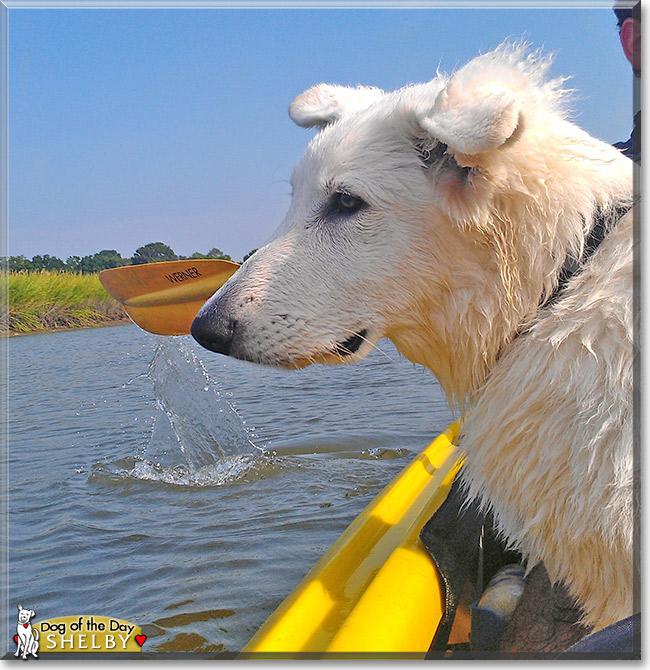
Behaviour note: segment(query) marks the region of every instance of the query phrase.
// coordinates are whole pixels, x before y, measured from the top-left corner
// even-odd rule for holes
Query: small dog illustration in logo
[[[23,609],[21,605],[18,605],[18,613],[17,634],[14,638],[18,646],[15,656],[17,657],[22,654],[22,659],[27,660],[27,655],[30,654],[36,659],[39,645],[39,631],[32,628],[30,621],[35,615],[34,610]]]

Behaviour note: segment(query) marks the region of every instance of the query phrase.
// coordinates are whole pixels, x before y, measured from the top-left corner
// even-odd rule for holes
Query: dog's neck
[[[440,309],[446,309],[442,306],[431,310],[423,328],[422,323],[392,332],[390,338],[401,354],[411,361],[429,368],[436,377],[445,393],[450,407],[463,413],[468,407],[475,392],[482,384],[496,363],[500,353],[516,335],[518,324],[523,320],[517,317],[503,321],[476,309],[467,310],[453,328],[440,328]],[[449,295],[448,300],[453,301],[455,296]]]
[[[570,256],[572,246],[568,240],[564,255],[537,254],[534,246],[530,256],[497,257],[493,268],[476,268],[474,287],[464,286],[436,292],[420,307],[411,311],[419,320],[394,331],[389,335],[402,355],[414,362],[429,368],[440,382],[450,406],[464,414],[470,407],[474,397],[500,358],[543,308],[558,299],[568,280],[566,257]],[[576,274],[603,240],[607,231],[629,208],[624,206],[595,211],[586,227],[582,216],[580,227],[588,229],[583,239],[581,261],[571,271]],[[546,263],[540,262],[539,257],[545,255]],[[492,291],[486,292],[485,286],[491,286]]]

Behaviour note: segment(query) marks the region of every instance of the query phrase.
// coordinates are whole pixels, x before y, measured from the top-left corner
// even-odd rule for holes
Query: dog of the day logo
[[[25,609],[20,605],[18,605],[18,621],[16,627],[16,633],[13,638],[17,645],[17,649],[15,653],[16,657],[21,656],[24,661],[29,655],[38,659],[37,653],[39,649],[39,631],[34,629],[31,624],[31,620],[35,615],[34,610]]]
[[[36,613],[32,610],[26,610],[19,606],[17,632],[13,639],[17,643],[16,657],[21,656],[26,660],[30,655],[38,659],[38,653],[79,652],[140,652],[147,638],[142,632],[140,627],[126,621],[111,617],[91,615],[76,615],[52,618],[36,623],[30,622]]]

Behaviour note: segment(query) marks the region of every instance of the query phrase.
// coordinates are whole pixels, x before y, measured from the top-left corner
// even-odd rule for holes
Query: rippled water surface
[[[205,352],[189,338],[157,338],[130,325],[14,338],[9,341],[10,379],[9,446],[9,603],[13,611],[19,603],[36,611],[36,620],[75,614],[95,614],[123,618],[143,627],[149,651],[237,651],[374,495],[452,419],[439,388],[430,373],[401,359],[388,341],[360,364],[332,367],[315,366],[293,373],[264,368]]]

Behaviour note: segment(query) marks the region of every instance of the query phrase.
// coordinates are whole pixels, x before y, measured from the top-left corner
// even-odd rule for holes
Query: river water
[[[147,651],[237,652],[261,624],[359,512],[452,418],[440,389],[430,373],[403,360],[388,341],[359,364],[332,367],[316,366],[293,372],[269,369],[206,352],[187,337],[168,338],[151,336],[132,324],[14,338],[9,341],[9,612],[2,613],[6,631],[14,627],[17,604],[36,610],[35,621],[69,615],[103,615],[127,620],[144,628]],[[7,652],[16,650],[9,634]]]

